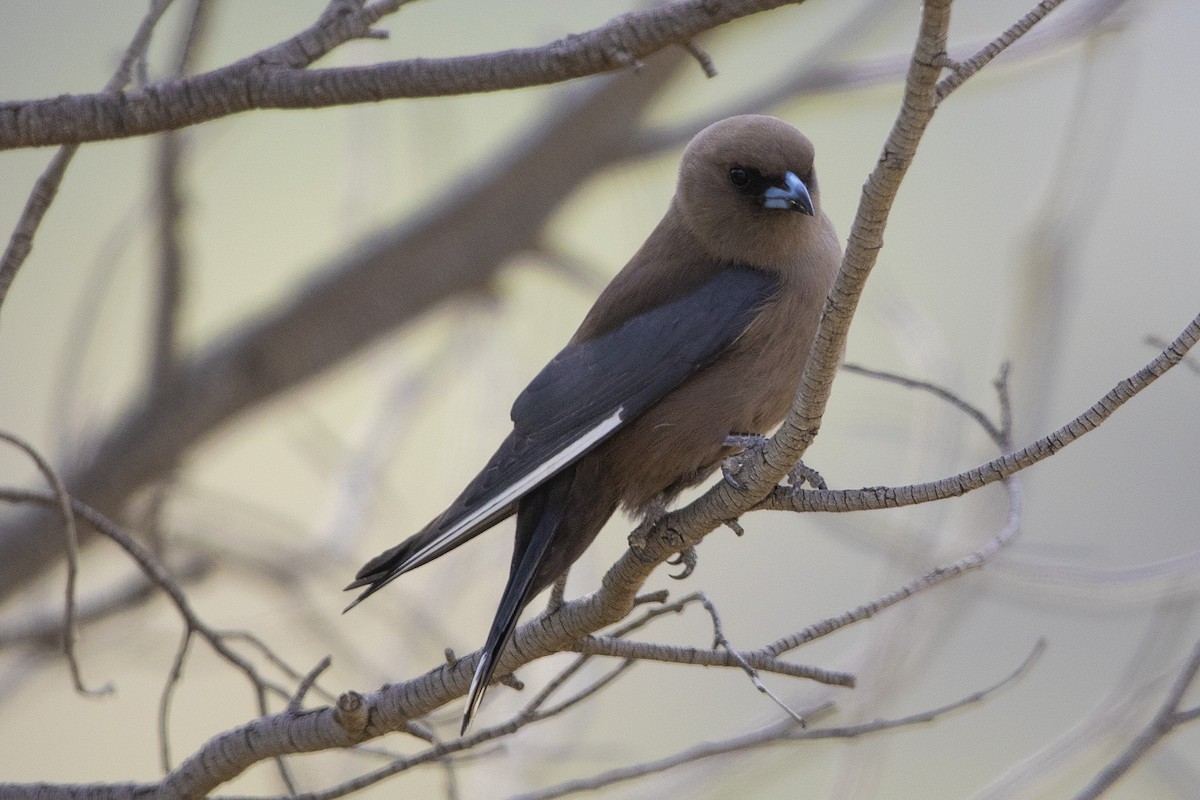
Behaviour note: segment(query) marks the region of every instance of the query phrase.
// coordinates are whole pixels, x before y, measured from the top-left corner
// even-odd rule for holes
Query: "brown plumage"
[[[619,505],[637,516],[654,511],[709,475],[731,450],[725,443],[730,434],[764,434],[780,421],[792,402],[841,253],[836,233],[820,208],[811,143],[791,126],[771,117],[739,116],[716,123],[695,136],[683,154],[676,193],[662,221],[598,299],[569,343],[532,382],[513,407],[514,430],[485,468],[445,512],[418,533],[365,565],[349,588],[367,587],[356,603],[401,574],[443,554],[515,512],[518,517],[513,561],[508,583],[472,684],[463,730],[468,726],[522,610],[532,597],[559,577],[580,556]]]

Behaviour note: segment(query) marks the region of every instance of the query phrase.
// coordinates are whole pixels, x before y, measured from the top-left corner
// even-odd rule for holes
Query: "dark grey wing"
[[[366,564],[348,589],[371,585],[360,600],[402,573],[444,554],[515,512],[518,499],[585,454],[713,360],[742,334],[779,285],[774,275],[748,268],[729,268],[692,293],[633,318],[615,330],[591,340],[570,344],[557,354],[518,397],[512,409],[514,429],[481,472],[446,511],[416,535]]]
[[[516,400],[511,412],[516,434],[550,452],[556,452],[562,443],[584,436],[616,415],[625,423],[640,414],[695,372],[708,364],[740,336],[778,286],[775,276],[745,267],[726,270],[694,292],[636,317],[604,336],[567,346],[548,363]]]

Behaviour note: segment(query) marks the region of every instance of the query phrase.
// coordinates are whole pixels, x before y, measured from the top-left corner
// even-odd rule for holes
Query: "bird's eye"
[[[729,178],[732,184],[738,188],[744,188],[750,183],[750,176],[747,170],[738,166],[734,166],[729,171]]]

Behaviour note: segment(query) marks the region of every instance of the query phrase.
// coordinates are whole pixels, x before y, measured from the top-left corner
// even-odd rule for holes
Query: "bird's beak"
[[[797,211],[811,216],[814,215],[814,207],[808,188],[802,180],[789,170],[785,175],[781,185],[774,185],[767,188],[763,194],[765,208]]]

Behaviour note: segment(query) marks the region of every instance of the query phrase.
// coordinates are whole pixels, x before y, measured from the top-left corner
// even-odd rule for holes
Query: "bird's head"
[[[820,213],[812,143],[795,128],[773,117],[747,115],[725,119],[704,129],[688,144],[681,162],[676,198],[677,206],[692,233],[719,259],[764,267],[783,266],[795,259],[806,232]]]

